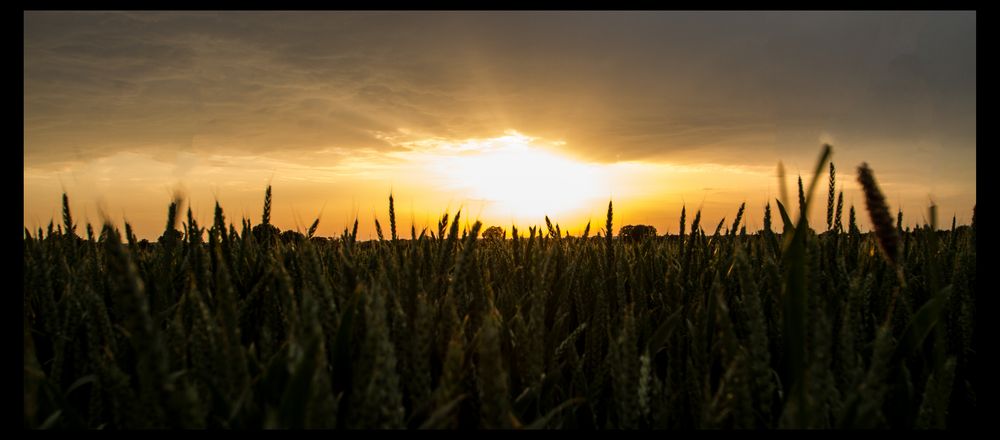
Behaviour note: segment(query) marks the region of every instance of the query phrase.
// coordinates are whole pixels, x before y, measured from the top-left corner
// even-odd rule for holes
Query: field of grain
[[[62,224],[23,233],[24,428],[89,429],[174,428],[490,428],[683,429],[728,428],[951,428],[970,424],[976,410],[976,225],[939,229],[932,208],[925,227],[903,230],[887,209],[867,166],[859,171],[869,206],[846,207],[834,191],[835,173],[823,155],[817,170],[831,182],[815,180],[799,192],[798,206],[766,205],[764,231],[747,234],[741,205],[730,222],[702,225],[700,211],[681,215],[678,235],[621,239],[610,202],[604,224],[573,238],[548,219],[543,227],[480,239],[481,223],[463,228],[465,213],[444,214],[433,230],[397,231],[393,199],[389,200],[388,225],[377,224],[378,240],[358,241],[357,224],[336,238],[314,237],[316,222],[306,234],[279,231],[269,223],[271,191],[267,189],[261,223],[230,224],[218,204],[212,225],[201,225],[171,204],[163,236],[155,243],[139,241],[126,223],[123,234],[114,226],[75,226],[65,198]],[[826,225],[809,225],[801,214],[810,205],[828,212]],[[876,231],[862,233],[856,225],[858,215],[870,215]]]

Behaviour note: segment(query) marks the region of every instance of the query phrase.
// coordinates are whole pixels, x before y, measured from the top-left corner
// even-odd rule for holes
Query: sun
[[[532,144],[535,139],[515,133],[479,142],[468,142],[456,148],[454,154],[446,157],[439,161],[438,171],[446,176],[451,186],[462,191],[469,199],[483,201],[484,213],[494,217],[508,217],[515,220],[537,222],[546,216],[554,217],[583,209],[601,197],[602,177],[598,166],[577,161],[558,153],[550,146]]]

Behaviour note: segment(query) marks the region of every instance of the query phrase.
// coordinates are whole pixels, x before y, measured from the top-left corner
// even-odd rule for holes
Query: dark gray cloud
[[[238,152],[293,157],[324,148],[389,149],[379,135],[403,128],[428,136],[463,138],[497,135],[506,129],[564,141],[574,153],[597,161],[656,160],[769,163],[789,155],[813,156],[821,133],[830,133],[849,150],[877,144],[903,157],[919,142],[929,157],[946,152],[975,165],[976,17],[974,12],[743,13],[655,12],[571,12],[335,13],[331,12],[183,13],[85,13],[31,12],[24,15],[25,162],[34,166],[130,151]]]

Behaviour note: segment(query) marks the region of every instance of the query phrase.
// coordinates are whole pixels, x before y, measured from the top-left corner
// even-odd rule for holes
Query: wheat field
[[[461,228],[466,213],[444,214],[432,230],[396,231],[395,201],[389,196],[389,225],[376,224],[378,240],[358,241],[357,222],[337,237],[315,237],[318,219],[305,234],[279,230],[270,223],[271,187],[267,187],[261,222],[230,223],[217,204],[213,224],[203,225],[171,204],[161,239],[149,243],[109,223],[98,228],[75,225],[65,197],[62,224],[23,233],[24,425],[25,429],[258,428],[357,429],[600,429],[951,428],[969,424],[976,409],[976,223],[940,230],[933,207],[926,226],[904,230],[888,209],[867,164],[858,169],[867,205],[845,209],[827,149],[819,161],[816,176],[830,176],[827,195],[819,178],[799,188],[798,207],[767,203],[762,231],[748,234],[742,220],[746,205],[734,209],[734,221],[704,226],[700,212],[682,214],[677,235],[621,239],[611,202],[603,226],[571,238],[547,217],[545,226],[482,238],[480,222]],[[826,225],[809,225],[802,213],[819,206],[826,197]],[[874,231],[861,233],[858,215],[871,215]]]

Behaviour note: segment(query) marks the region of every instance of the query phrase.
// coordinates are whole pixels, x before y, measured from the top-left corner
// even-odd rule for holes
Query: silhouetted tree
[[[309,241],[315,244],[325,244],[329,242],[330,240],[326,237],[322,237],[314,236],[309,238]]]
[[[258,224],[251,229],[253,236],[258,243],[270,243],[274,239],[278,238],[281,232],[278,228],[270,224]]]
[[[298,243],[306,239],[305,235],[299,232],[291,230],[286,230],[280,234],[280,238],[282,242],[286,244],[293,243]]]
[[[506,233],[501,227],[497,226],[491,226],[482,232],[482,237],[486,240],[502,240],[506,238]]]
[[[160,245],[165,245],[171,242],[175,243],[181,241],[184,235],[179,231],[175,229],[168,229],[157,240]]]
[[[656,228],[650,225],[643,225],[627,225],[622,227],[619,233],[623,240],[630,241],[638,241],[647,238],[654,238],[657,234]]]

